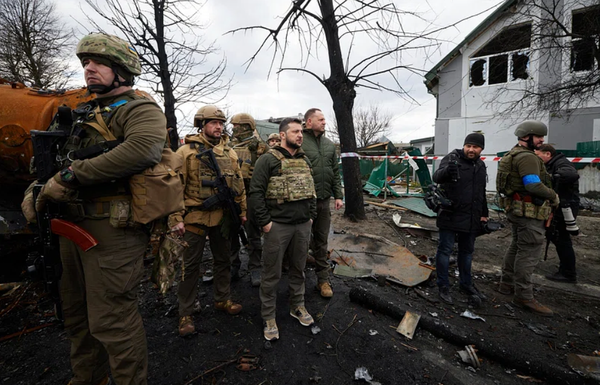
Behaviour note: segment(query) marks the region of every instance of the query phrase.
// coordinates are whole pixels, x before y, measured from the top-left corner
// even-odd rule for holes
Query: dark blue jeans
[[[453,250],[455,240],[458,240],[458,256],[457,260],[460,276],[460,286],[468,287],[472,285],[471,274],[471,268],[472,256],[474,249],[475,233],[456,232],[451,230],[443,229],[439,229],[439,240],[436,258],[437,283],[439,288],[445,287],[449,287],[448,268],[449,270],[449,258]]]

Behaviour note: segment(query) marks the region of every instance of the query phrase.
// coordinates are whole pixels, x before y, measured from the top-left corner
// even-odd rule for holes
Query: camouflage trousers
[[[512,228],[512,241],[504,257],[502,269],[502,275],[501,282],[511,285],[514,284],[515,292],[515,297],[526,300],[533,300],[533,289],[532,276],[535,268],[539,262],[542,255],[545,229],[543,220],[539,220],[516,216],[511,213],[507,213],[507,218],[511,224]]]
[[[60,248],[63,271],[60,285],[65,321],[64,325],[71,344],[70,356],[73,374],[72,385],[95,385],[106,376],[109,366],[115,382],[120,385],[147,385],[147,369],[148,363],[146,338],[141,316],[138,310],[138,287],[143,274],[143,258],[149,239],[147,234],[140,229],[128,228],[114,228],[109,223],[109,219],[95,220],[87,219],[77,224],[96,238],[99,244],[85,253],[72,242],[64,238],[60,237]]]

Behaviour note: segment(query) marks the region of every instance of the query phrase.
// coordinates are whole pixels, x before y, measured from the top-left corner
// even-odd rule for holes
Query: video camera
[[[450,211],[453,209],[453,205],[452,201],[445,196],[444,190],[433,184],[430,184],[427,189],[428,190],[424,198],[425,203],[428,208],[434,212],[438,214],[444,210]]]

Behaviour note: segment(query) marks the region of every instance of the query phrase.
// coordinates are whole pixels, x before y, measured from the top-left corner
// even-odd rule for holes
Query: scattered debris
[[[12,282],[8,283],[0,283],[0,292],[9,291],[9,292],[4,294],[4,296],[10,296],[12,292],[13,292],[23,284],[22,282]]]
[[[256,356],[251,354],[243,354],[238,360],[238,365],[235,367],[239,370],[244,371],[249,371],[254,370],[258,368],[259,357]]]
[[[420,260],[406,248],[399,245],[383,237],[369,234],[331,234],[328,245],[333,249],[329,258],[337,263],[334,273],[351,274],[355,276],[355,271],[342,268],[338,270],[338,265],[345,265],[357,270],[361,269],[370,270],[372,275],[379,276],[386,276],[388,281],[394,282],[410,287],[415,286],[427,280],[431,274],[431,269],[419,266]]]
[[[343,265],[337,263],[333,271],[333,275],[353,278],[367,278],[372,276],[372,269],[361,269]]]
[[[370,329],[369,331],[369,335],[372,336],[379,334],[377,330]]]
[[[515,311],[513,307],[507,303],[503,305],[512,313],[516,312]]]
[[[521,323],[536,334],[546,337],[552,338],[556,338],[557,334],[556,332],[545,325],[536,323]]]
[[[462,317],[463,317],[475,320],[481,320],[486,323],[485,319],[480,316],[477,315],[469,310],[465,310],[464,312],[459,315]]]
[[[568,364],[573,370],[579,374],[596,380],[600,380],[600,357],[587,356],[570,353],[567,357]]]
[[[408,311],[407,310],[404,316],[397,329],[397,332],[405,336],[410,339],[412,339],[416,328],[421,316],[415,313]]]
[[[478,350],[474,349],[474,345],[466,345],[464,351],[458,351],[458,353],[463,362],[470,365],[475,368],[479,368],[481,365],[481,363],[476,353],[477,351]]]
[[[373,381],[373,377],[369,374],[367,368],[363,367],[360,367],[355,370],[355,380],[363,380],[368,383],[374,385],[380,385],[380,383],[375,381]]]
[[[433,239],[439,239],[438,228],[423,227],[418,224],[401,223],[401,215],[398,213],[394,213],[392,217],[394,224],[398,227],[407,230],[412,235],[425,237]]]
[[[433,317],[437,317],[436,318],[438,317],[438,313],[436,312],[430,312],[432,313],[428,313]]]
[[[319,326],[315,325],[314,324],[311,328],[311,331],[313,335],[315,335],[321,332],[321,330]]]

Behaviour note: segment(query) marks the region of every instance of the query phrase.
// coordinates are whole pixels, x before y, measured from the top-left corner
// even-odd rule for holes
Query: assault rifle
[[[43,279],[45,291],[49,294],[55,305],[55,313],[58,320],[64,321],[61,303],[59,285],[62,269],[58,236],[63,236],[73,241],[82,249],[86,251],[97,245],[97,241],[91,235],[81,228],[70,222],[60,219],[60,206],[48,200],[43,211],[37,213],[37,223],[40,237],[36,243],[37,250],[28,254],[28,271],[33,277]],[[69,136],[69,131],[59,129],[55,131],[31,131],[35,166],[37,174],[37,180],[33,188],[34,203],[36,201],[45,183],[59,171],[61,164],[57,162],[59,152]]]
[[[241,225],[240,215],[241,211],[240,205],[235,200],[236,196],[234,192],[228,185],[225,177],[222,173],[212,149],[208,149],[199,153],[197,157],[201,162],[216,173],[216,179],[211,181],[202,180],[202,186],[214,188],[217,190],[217,194],[211,196],[204,201],[199,209],[209,211],[219,209],[224,209],[228,213],[231,220],[231,227],[228,229],[230,237],[238,233]],[[208,160],[202,158],[206,156]]]

